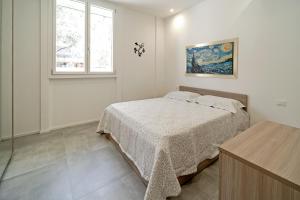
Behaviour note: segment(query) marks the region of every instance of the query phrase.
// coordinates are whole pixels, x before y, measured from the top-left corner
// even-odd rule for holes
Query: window
[[[56,13],[56,72],[85,72],[85,63],[86,65],[85,56],[85,10],[86,8],[85,3],[71,0],[57,0]]]
[[[110,72],[112,64],[112,43],[113,39],[112,35],[112,11],[98,7],[92,5],[90,12],[90,45],[90,72]]]
[[[92,74],[113,73],[113,14],[113,10],[105,8],[92,4],[85,0],[56,0],[56,8],[55,23],[56,27],[55,36],[55,66],[53,72],[56,74]]]

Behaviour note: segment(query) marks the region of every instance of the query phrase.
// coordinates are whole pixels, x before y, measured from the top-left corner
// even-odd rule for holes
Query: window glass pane
[[[56,72],[85,72],[85,3],[81,1],[71,0],[57,0],[56,13]]]
[[[90,9],[91,9],[90,18],[90,72],[113,72],[113,65],[112,60],[113,56],[112,54],[113,46],[113,10],[103,8],[92,5]]]

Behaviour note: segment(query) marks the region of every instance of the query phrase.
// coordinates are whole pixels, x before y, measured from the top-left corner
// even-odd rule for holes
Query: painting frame
[[[207,78],[216,78],[233,79],[237,79],[238,77],[238,50],[239,38],[234,38],[230,39],[222,40],[210,42],[193,45],[186,46],[186,67],[185,72],[186,76],[202,77]],[[208,46],[225,44],[226,43],[233,43],[232,60],[232,65],[233,73],[229,75],[225,74],[218,74],[200,73],[189,73],[188,70],[187,50],[193,48],[202,48]]]

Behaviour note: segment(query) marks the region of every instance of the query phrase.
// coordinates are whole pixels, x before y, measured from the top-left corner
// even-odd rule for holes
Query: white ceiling
[[[128,7],[157,16],[162,17],[167,17],[183,10],[192,6],[201,1],[202,0],[109,0],[109,1],[121,4]],[[170,10],[172,8],[174,9],[174,13],[171,13]]]

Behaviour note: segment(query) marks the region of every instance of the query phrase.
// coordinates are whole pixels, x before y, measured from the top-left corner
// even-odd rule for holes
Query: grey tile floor
[[[64,129],[47,134],[35,135],[15,139],[15,154],[2,183],[0,187],[0,200],[142,200],[145,194],[146,188],[138,177],[110,142],[95,132],[97,123],[90,124]],[[193,179],[191,182],[183,186],[181,195],[175,198],[170,198],[173,200],[218,200],[218,163],[215,163]]]

